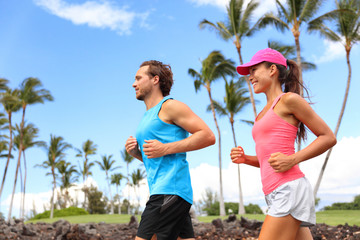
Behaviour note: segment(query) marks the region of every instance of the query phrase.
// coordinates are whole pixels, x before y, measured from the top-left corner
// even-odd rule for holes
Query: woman
[[[253,126],[252,133],[256,146],[256,156],[246,155],[240,146],[232,149],[230,155],[233,162],[238,164],[243,163],[260,168],[263,189],[268,207],[267,214],[260,233],[259,240],[293,240],[307,240],[313,239],[308,226],[315,225],[315,214],[314,199],[311,186],[299,168],[298,164],[321,154],[336,144],[336,139],[332,131],[322,119],[317,115],[306,101],[299,94],[301,86],[299,79],[299,68],[293,60],[286,60],[282,54],[275,50],[268,48],[259,51],[254,55],[250,62],[237,67],[238,74],[248,75],[255,93],[265,93],[267,100],[267,104],[257,117]],[[295,154],[294,144],[296,139],[305,139],[305,126],[313,132],[317,137],[311,144]]]

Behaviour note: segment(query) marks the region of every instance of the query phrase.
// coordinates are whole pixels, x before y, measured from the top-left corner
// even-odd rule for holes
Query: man
[[[128,153],[143,162],[145,166],[150,193],[150,198],[142,215],[137,234],[136,240],[151,239],[154,235],[158,240],[195,239],[189,212],[193,200],[191,183],[188,163],[186,159],[186,152],[207,147],[215,143],[214,135],[205,122],[192,112],[186,104],[172,99],[168,96],[173,83],[173,75],[170,66],[158,61],[153,60],[142,63],[136,74],[133,86],[136,92],[136,98],[145,102],[146,110],[136,132],[136,138],[130,136],[126,142],[125,146]]]

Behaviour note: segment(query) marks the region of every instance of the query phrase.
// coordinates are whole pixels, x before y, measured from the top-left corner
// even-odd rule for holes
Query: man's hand
[[[278,152],[271,154],[271,155],[268,161],[270,165],[275,171],[276,172],[284,172],[290,169],[295,165],[295,161],[293,157],[285,155],[285,154]]]
[[[166,154],[167,149],[166,145],[162,143],[157,140],[146,140],[144,141],[147,143],[143,144],[143,151],[146,156],[150,159],[151,158],[157,158],[168,154]]]
[[[142,160],[141,154],[138,147],[138,143],[135,137],[130,136],[127,140],[125,144],[125,148],[128,153],[132,156],[140,160]]]

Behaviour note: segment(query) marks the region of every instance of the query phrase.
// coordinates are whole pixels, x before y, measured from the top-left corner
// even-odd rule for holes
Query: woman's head
[[[272,65],[275,65],[278,71],[278,79],[282,87],[284,92],[289,92],[300,93],[301,86],[303,87],[299,80],[299,70],[298,66],[295,62],[291,60],[287,60],[281,53],[275,50],[270,48],[266,48],[258,51],[251,59],[250,62],[244,64],[237,67],[237,72],[242,75],[247,75],[250,73],[249,70],[251,67],[262,63],[269,69]]]

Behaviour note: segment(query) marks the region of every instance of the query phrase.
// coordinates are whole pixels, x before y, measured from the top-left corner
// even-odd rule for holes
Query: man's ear
[[[159,76],[157,75],[156,74],[153,78],[154,84],[158,84],[159,82]]]

